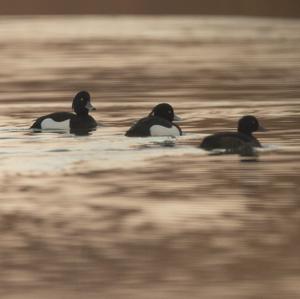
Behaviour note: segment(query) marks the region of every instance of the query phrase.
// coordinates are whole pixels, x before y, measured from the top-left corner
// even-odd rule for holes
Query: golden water
[[[45,17],[9,18],[1,17],[0,22],[0,225],[1,235],[0,258],[0,298],[64,298],[128,298],[133,299],[246,298],[300,298],[299,226],[300,222],[300,21],[231,18],[111,17]],[[257,135],[264,146],[256,159],[245,159],[238,156],[210,156],[196,147],[204,136],[215,131],[234,130],[238,119],[244,114],[255,114],[269,132]],[[28,129],[34,119],[49,112],[69,110],[73,95],[82,88],[91,92],[97,111],[92,115],[103,125],[91,135],[84,137],[53,133],[33,134]],[[125,138],[123,133],[137,119],[148,114],[152,107],[159,102],[169,102],[184,120],[181,125],[186,135],[175,140],[167,138]],[[173,142],[175,146],[166,148],[165,140]]]

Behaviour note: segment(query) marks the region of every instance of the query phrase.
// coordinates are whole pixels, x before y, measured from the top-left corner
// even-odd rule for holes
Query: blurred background
[[[0,0],[0,299],[7,299],[229,299],[300,299],[300,100],[300,0],[112,0],[108,1],[92,0]],[[255,115],[268,132],[255,134],[263,145],[254,157],[241,157],[237,155],[210,155],[197,147],[202,139],[211,133],[236,129],[238,118],[249,114]],[[33,133],[28,129],[36,118],[57,111],[71,111],[71,103],[75,94],[82,89],[89,91],[97,111],[92,113],[100,127],[88,136],[75,136],[67,132],[53,132]],[[179,124],[185,134],[179,138],[125,138],[124,133],[137,120],[147,115],[159,102],[170,102],[183,121]]]
[[[1,0],[0,9],[0,14],[185,14],[234,15],[267,16],[290,17],[300,17],[300,6],[299,1],[295,0],[214,0],[207,1],[205,0],[187,0],[183,1],[179,0],[112,0],[108,1],[90,0],[62,0],[64,1],[56,0],[51,1],[41,0],[28,0],[26,1],[13,0],[6,2]]]

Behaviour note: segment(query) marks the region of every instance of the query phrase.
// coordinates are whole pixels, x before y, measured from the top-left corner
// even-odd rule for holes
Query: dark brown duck
[[[200,148],[207,150],[224,149],[228,152],[237,153],[246,148],[253,147],[261,147],[261,144],[252,133],[260,131],[266,131],[259,123],[256,117],[252,116],[253,115],[249,115],[241,118],[238,123],[238,132],[222,132],[218,133],[205,137],[201,144],[200,143]]]

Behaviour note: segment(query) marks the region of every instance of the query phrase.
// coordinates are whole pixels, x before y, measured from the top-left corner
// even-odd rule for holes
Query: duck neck
[[[251,131],[239,128],[238,131],[238,132],[248,136],[250,137],[254,137],[253,136]]]
[[[76,115],[81,118],[85,118],[88,117],[89,113],[87,110],[83,110],[85,111],[78,111],[77,110]]]

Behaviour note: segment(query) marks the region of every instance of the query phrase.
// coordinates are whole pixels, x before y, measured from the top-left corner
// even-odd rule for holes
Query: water
[[[300,180],[300,100],[300,21],[231,18],[123,17],[0,17],[0,74],[0,225],[1,235],[0,258],[0,298],[50,298],[164,298],[300,298],[299,226],[300,222],[299,184]],[[255,160],[234,156],[210,156],[196,147],[207,134],[221,130],[233,130],[239,117],[246,114],[255,114],[270,131],[256,135],[264,146]],[[72,96],[80,89],[90,90],[97,110],[93,115],[102,125],[89,136],[74,136],[67,133],[34,134],[27,129],[36,117],[53,111],[70,110]],[[186,135],[175,140],[171,138],[127,138],[123,136],[130,124],[140,117],[148,114],[152,107],[158,102],[170,102],[184,120],[181,125]]]

